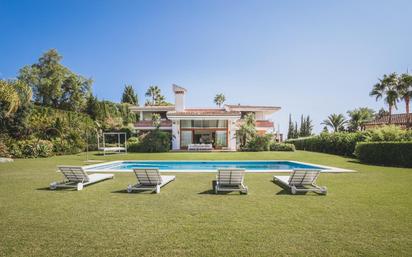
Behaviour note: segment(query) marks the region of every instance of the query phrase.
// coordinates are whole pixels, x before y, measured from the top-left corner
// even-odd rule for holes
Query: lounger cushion
[[[94,183],[100,181],[113,178],[115,176],[112,174],[90,174],[89,176],[88,174],[89,181],[86,183],[84,183],[85,185]]]
[[[289,185],[289,182],[290,176],[274,176],[274,178],[280,182],[285,185]]]

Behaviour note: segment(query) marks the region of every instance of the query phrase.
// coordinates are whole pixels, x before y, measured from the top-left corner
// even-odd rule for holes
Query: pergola
[[[98,149],[99,151],[103,151],[103,154],[106,155],[106,152],[117,153],[127,153],[127,133],[123,132],[103,132],[102,135],[102,146],[100,146],[100,143],[99,136],[97,137]],[[106,137],[108,136],[116,136],[118,142],[114,143],[107,143]],[[124,138],[124,142],[122,145],[121,141],[121,138]]]

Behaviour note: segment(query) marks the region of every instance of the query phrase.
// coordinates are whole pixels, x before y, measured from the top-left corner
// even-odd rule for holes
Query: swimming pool
[[[91,172],[130,172],[135,168],[157,168],[161,171],[166,172],[214,172],[220,168],[240,168],[244,169],[248,172],[289,172],[295,169],[318,169],[324,172],[349,172],[349,170],[326,166],[292,161],[277,160],[245,161],[234,160],[232,161],[139,161],[117,161],[92,165],[84,167],[86,171]]]

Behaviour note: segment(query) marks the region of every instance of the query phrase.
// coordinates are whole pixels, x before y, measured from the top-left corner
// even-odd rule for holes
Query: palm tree
[[[165,103],[166,99],[165,96],[159,94],[155,101],[155,105],[165,105],[166,101]]]
[[[399,81],[398,77],[396,73],[392,73],[388,75],[384,74],[382,79],[379,79],[379,83],[375,84],[372,90],[369,95],[371,96],[375,96],[376,97],[376,101],[382,98],[383,98],[385,103],[388,104],[389,108],[389,124],[391,124],[392,112],[394,106],[396,110],[397,109],[397,105],[396,105],[399,100],[399,89],[398,87]]]
[[[24,106],[31,102],[32,96],[32,92],[31,88],[24,83],[18,80],[16,81],[12,81],[0,80],[0,105],[4,110],[4,117],[7,117],[16,112],[21,106]]]
[[[351,111],[347,112],[350,118],[349,123],[349,127],[348,125],[349,130],[354,131],[362,130],[364,126],[365,123],[373,119],[374,115],[374,110],[370,109],[366,107],[360,107],[362,108],[357,108]]]
[[[145,95],[146,97],[150,97],[151,99],[151,101],[149,101],[150,105],[156,105],[156,100],[159,98],[160,94],[160,88],[159,90],[158,86],[150,86],[146,92]],[[146,103],[148,103],[147,101]]]
[[[214,103],[220,108],[223,103],[224,103],[226,99],[224,95],[225,94],[219,93],[221,94],[217,94],[214,99]]]
[[[253,113],[249,113],[245,115],[243,119],[243,123],[240,127],[236,132],[236,137],[238,137],[240,142],[240,146],[243,147],[256,135],[255,115]]]
[[[409,114],[410,110],[410,102],[412,95],[412,75],[407,74],[409,73],[405,73],[400,76],[399,80],[398,89],[399,94],[401,99],[404,100],[406,108],[407,118],[408,127],[410,127],[410,118]]]
[[[333,129],[334,132],[336,132],[344,130],[344,126],[347,122],[343,114],[330,114],[327,119],[326,119],[320,124],[325,125]]]

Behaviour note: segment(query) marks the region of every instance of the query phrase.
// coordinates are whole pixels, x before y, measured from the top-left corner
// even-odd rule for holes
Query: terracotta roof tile
[[[224,109],[185,109],[185,111],[179,112],[173,111],[169,111],[166,116],[240,116],[240,112],[227,111]]]
[[[401,114],[393,114],[391,118],[391,123],[393,124],[397,124],[401,125],[403,124],[407,124],[408,119],[408,115],[405,113]],[[365,123],[365,125],[377,125],[388,124],[389,122],[389,115],[387,115],[383,117],[382,118],[373,120],[369,122]],[[412,114],[409,114],[409,117],[412,122]]]

